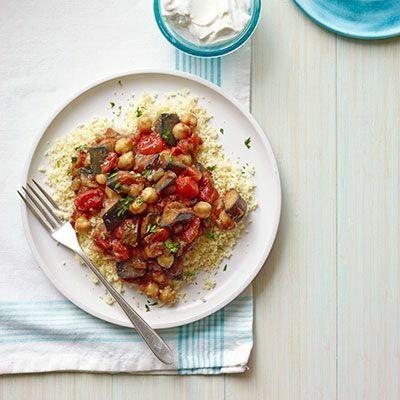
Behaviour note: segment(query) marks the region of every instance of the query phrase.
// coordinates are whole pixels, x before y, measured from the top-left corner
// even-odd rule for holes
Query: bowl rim
[[[246,28],[235,38],[230,41],[221,43],[220,47],[209,47],[205,46],[203,47],[193,44],[196,48],[196,49],[182,42],[171,33],[161,14],[160,5],[161,0],[153,0],[153,6],[154,16],[159,29],[163,35],[173,46],[187,54],[198,57],[210,58],[223,56],[237,50],[249,40],[257,27],[260,20],[262,5],[262,0],[251,0],[253,3],[253,12],[250,20]]]

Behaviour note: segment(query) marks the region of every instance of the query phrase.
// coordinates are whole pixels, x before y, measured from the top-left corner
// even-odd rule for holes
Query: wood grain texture
[[[264,268],[255,281],[255,345],[248,373],[239,376],[187,377],[171,376],[145,376],[69,373],[38,374],[0,377],[0,400],[95,399],[129,400],[162,398],[166,400],[204,399],[349,400],[369,399],[396,400],[400,398],[400,321],[399,214],[400,42],[395,40],[376,43],[355,41],[336,37],[313,24],[296,9],[291,0],[269,0],[264,6],[262,19],[253,41],[253,79],[252,110],[269,137],[279,164],[283,190],[283,210],[277,241]]]
[[[364,44],[355,41],[339,39],[338,44],[338,259],[338,384],[340,399],[400,399],[399,373],[400,369],[400,285],[399,256],[399,153],[400,113],[400,44],[398,40]]]
[[[290,1],[268,1],[263,21],[255,37],[253,51],[253,86],[252,109],[271,141],[280,169],[283,191],[283,205],[280,229],[273,251],[264,268],[255,281],[255,333],[256,341],[249,377],[226,377],[226,399],[334,399],[336,395],[336,350],[335,346],[336,324],[335,309],[336,297],[336,233],[335,229],[336,207],[336,155],[335,94],[336,60],[335,37],[312,24],[302,16]]]

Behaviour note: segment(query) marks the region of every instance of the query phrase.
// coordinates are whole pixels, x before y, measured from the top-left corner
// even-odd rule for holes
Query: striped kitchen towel
[[[162,331],[162,335],[177,355],[176,363],[168,368],[159,362],[151,353],[138,335],[128,328],[119,327],[99,320],[84,312],[62,297],[47,279],[35,262],[27,246],[19,218],[19,206],[15,194],[18,184],[14,176],[21,174],[26,155],[34,140],[34,132],[38,132],[56,105],[89,82],[115,72],[144,67],[177,69],[198,75],[219,85],[244,104],[249,105],[250,67],[250,45],[244,46],[236,53],[221,59],[197,59],[176,51],[162,38],[153,21],[151,2],[144,0],[134,2],[120,0],[117,8],[112,2],[71,0],[47,1],[36,2],[3,0],[0,18],[0,30],[6,39],[0,42],[0,52],[7,55],[0,65],[1,82],[0,89],[9,111],[0,120],[0,134],[2,141],[0,156],[4,161],[0,167],[1,185],[8,190],[0,190],[0,235],[2,243],[0,250],[0,374],[70,370],[104,372],[122,372],[160,374],[212,374],[242,372],[246,370],[252,346],[253,298],[250,288],[222,310],[204,319],[182,327]],[[18,149],[11,161],[7,149]]]

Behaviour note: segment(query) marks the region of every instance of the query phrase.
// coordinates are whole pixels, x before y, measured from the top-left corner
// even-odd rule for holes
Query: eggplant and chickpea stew
[[[196,160],[196,150],[203,144],[201,139],[196,133],[197,117],[189,112],[179,117],[176,113],[162,113],[155,122],[148,116],[140,116],[137,121],[138,135],[123,135],[110,128],[102,135],[98,135],[93,143],[84,143],[77,148],[71,164],[72,186],[75,193],[74,209],[71,222],[77,232],[87,232],[91,226],[90,219],[94,216],[101,216],[104,222],[104,229],[93,231],[92,236],[96,249],[115,260],[117,276],[125,282],[136,284],[148,296],[165,304],[171,304],[176,300],[175,283],[182,279],[183,257],[192,247],[198,237],[214,226],[226,230],[232,229],[246,214],[247,203],[234,188],[219,194],[213,183],[212,173]]]

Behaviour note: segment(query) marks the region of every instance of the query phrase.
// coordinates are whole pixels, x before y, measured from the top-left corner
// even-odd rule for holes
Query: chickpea
[[[194,114],[190,113],[184,113],[180,119],[182,123],[187,125],[192,129],[196,127],[197,125],[197,118]]]
[[[117,140],[115,144],[115,152],[117,152],[119,154],[123,154],[128,152],[132,150],[133,148],[133,144],[132,140],[128,137],[124,137]]]
[[[181,162],[186,165],[189,166],[192,164],[193,160],[192,161],[192,156],[189,154],[183,154],[185,155],[181,155],[180,158]]]
[[[96,182],[101,185],[102,185],[106,184],[106,180],[107,178],[105,174],[97,174],[95,177]]]
[[[132,184],[129,186],[128,193],[131,197],[135,197],[139,196],[139,195],[143,189],[144,184]]]
[[[200,200],[193,208],[193,210],[195,214],[198,218],[207,218],[210,216],[212,208],[211,204],[207,202],[201,201]]]
[[[189,137],[191,133],[191,130],[189,126],[182,123],[178,123],[173,127],[172,132],[175,138],[175,139],[180,140],[185,139]]]
[[[160,285],[165,286],[168,282],[169,284],[168,278],[164,275],[165,274],[159,271],[157,271],[152,273],[152,277],[153,281]]]
[[[152,119],[148,116],[144,116],[146,115],[139,117],[137,121],[137,127],[140,133],[150,133],[152,129],[152,123],[153,123]]]
[[[134,155],[132,151],[130,151],[128,152],[123,154],[119,157],[118,164],[118,168],[120,169],[127,170],[131,169],[134,165],[135,163],[135,159]]]
[[[83,217],[79,217],[75,222],[75,230],[78,232],[85,232],[89,230],[91,226],[90,222],[85,218]]]
[[[147,205],[143,200],[141,197],[138,197],[133,200],[133,201],[129,206],[129,211],[133,214],[140,214],[146,211]]]
[[[148,187],[144,189],[141,194],[141,197],[146,203],[151,204],[157,202],[158,198],[158,194],[156,190],[152,187]]]
[[[171,254],[164,254],[158,257],[157,256],[157,261],[160,266],[167,269],[171,267],[173,265],[174,261],[174,256]]]
[[[170,287],[172,286],[166,286],[166,287],[160,290],[159,297],[160,301],[166,304],[171,304],[175,302],[176,300],[176,292]]]
[[[159,288],[159,287],[156,283],[152,282],[148,282],[147,284],[141,286],[141,288],[146,295],[153,298],[158,298]]]

